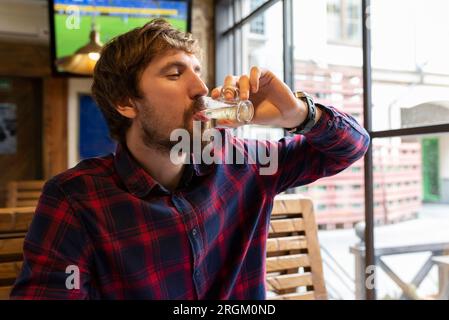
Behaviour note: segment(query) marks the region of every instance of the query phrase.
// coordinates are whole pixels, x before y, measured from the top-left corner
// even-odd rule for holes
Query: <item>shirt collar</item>
[[[116,149],[114,161],[114,164],[120,178],[130,193],[140,198],[144,197],[154,190],[160,188],[165,190],[157,181],[152,178],[150,174],[145,171],[138,163],[124,144],[118,143]],[[197,164],[193,164],[193,155],[190,155],[190,164],[185,165],[183,177],[181,182],[185,187],[192,178],[194,173],[198,176],[203,176],[210,173],[214,166],[214,164],[208,165],[203,163]]]

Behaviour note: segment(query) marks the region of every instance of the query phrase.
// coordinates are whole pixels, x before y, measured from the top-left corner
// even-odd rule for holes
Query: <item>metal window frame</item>
[[[363,58],[363,108],[364,126],[370,135],[372,134],[372,77],[371,54],[371,30],[367,26],[370,21],[370,0],[362,0],[362,36]],[[364,183],[365,217],[365,266],[375,266],[374,241],[374,209],[373,176],[373,164],[372,139],[364,158]],[[365,285],[365,298],[368,300],[376,300],[376,295],[375,287],[370,288]],[[370,275],[365,272],[365,284]]]
[[[229,27],[223,28],[223,23],[234,17],[230,17],[241,0],[236,1],[226,0],[221,0],[216,2],[215,11],[216,51],[216,84],[228,74],[230,70],[227,66],[231,65],[233,74],[239,71],[237,66],[242,64],[235,60],[241,59],[237,49],[239,45],[235,34],[244,25],[279,1],[283,1],[283,35],[284,81],[290,88],[294,88],[294,72],[293,9],[293,0],[270,0],[264,3],[244,17],[238,16],[237,20],[233,20]],[[373,131],[372,126],[372,77],[371,54],[371,32],[369,25],[371,17],[370,12],[371,0],[362,0],[362,37],[363,59],[363,112],[364,126],[370,135],[371,139],[442,133],[449,132],[449,124],[442,124],[378,131]],[[364,189],[365,211],[365,266],[376,265],[374,239],[374,203],[373,158],[372,141],[364,159]],[[365,296],[366,300],[376,300],[376,288],[365,287]],[[225,54],[226,42],[233,44],[231,50],[232,54]],[[365,272],[365,280],[372,279],[373,275]]]

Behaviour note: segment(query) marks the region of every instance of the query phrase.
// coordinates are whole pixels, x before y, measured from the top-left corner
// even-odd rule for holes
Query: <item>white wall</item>
[[[0,0],[0,40],[38,42],[45,43],[49,41],[49,27],[47,1],[43,0]]]

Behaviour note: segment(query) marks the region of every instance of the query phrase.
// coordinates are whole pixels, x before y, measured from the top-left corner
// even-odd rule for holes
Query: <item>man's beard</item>
[[[142,129],[141,134],[141,138],[145,146],[157,150],[162,153],[170,153],[173,147],[179,143],[179,141],[171,141],[170,136],[171,132],[164,132],[157,120],[155,116],[154,108],[147,102],[141,103],[141,107],[139,108],[138,119],[140,128]],[[191,106],[183,112],[183,121],[181,126],[173,129],[184,129],[188,131],[190,138],[190,154],[193,150],[193,115],[197,112],[204,108],[204,102],[201,96],[192,102]],[[197,138],[201,139],[201,151],[210,141],[202,141],[201,137],[202,137],[204,131],[208,128],[209,124],[204,122],[200,122],[201,128],[200,132],[196,132]]]

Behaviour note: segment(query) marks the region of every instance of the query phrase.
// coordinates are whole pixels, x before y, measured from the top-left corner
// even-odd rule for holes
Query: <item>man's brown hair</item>
[[[93,96],[104,116],[108,125],[111,137],[119,142],[124,142],[126,132],[131,125],[132,120],[123,116],[116,110],[118,104],[129,105],[129,99],[143,99],[139,86],[140,79],[144,70],[154,57],[172,49],[182,50],[190,54],[202,55],[197,40],[193,38],[191,34],[182,32],[171,26],[169,22],[163,19],[155,19],[141,27],[132,30],[114,38],[106,44],[102,50],[101,55],[94,69],[92,91]]]

